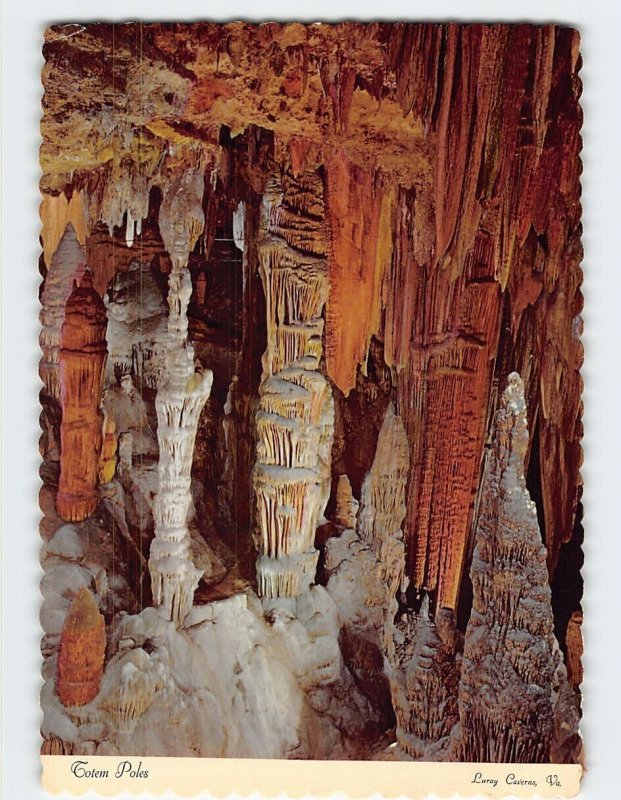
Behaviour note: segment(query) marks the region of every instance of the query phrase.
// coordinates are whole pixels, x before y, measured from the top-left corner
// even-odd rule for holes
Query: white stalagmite
[[[268,344],[264,357],[264,379],[260,388],[260,409],[257,416],[257,459],[253,480],[256,495],[259,532],[256,543],[260,554],[257,563],[258,594],[265,599],[293,598],[307,591],[315,576],[318,552],[314,547],[315,530],[322,520],[329,497],[331,481],[331,451],[334,426],[334,405],[329,383],[318,370],[322,352],[323,310],[329,287],[323,218],[307,211],[308,198],[322,199],[322,185],[317,175],[308,175],[295,179],[286,175],[272,180],[264,195],[262,221],[258,243],[259,263],[266,299],[267,333]],[[305,231],[304,251],[297,247],[299,230]]]
[[[194,350],[187,337],[188,322],[187,309],[192,290],[191,278],[187,265],[189,254],[201,231],[204,221],[201,204],[203,191],[203,170],[189,169],[170,187],[162,202],[159,221],[162,237],[170,255],[173,267],[169,279],[169,311],[164,376],[158,388],[156,400],[159,452],[159,487],[154,506],[155,535],[151,545],[149,564],[154,604],[161,607],[169,619],[180,625],[192,605],[194,592],[203,573],[192,562],[187,516],[191,500],[191,470],[196,433],[200,414],[211,392],[213,377],[211,370],[195,369]]]

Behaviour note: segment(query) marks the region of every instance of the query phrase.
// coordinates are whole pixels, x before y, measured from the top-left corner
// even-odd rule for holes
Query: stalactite
[[[494,264],[477,255],[476,270],[469,262],[461,276],[454,278],[449,270],[418,264],[414,258],[411,228],[413,224],[415,195],[401,192],[393,258],[385,275],[384,294],[387,302],[386,319],[386,362],[397,370],[397,408],[403,418],[411,446],[410,489],[407,502],[408,572],[416,586],[436,594],[438,607],[455,608],[457,601],[470,527],[473,501],[478,484],[493,366],[500,330],[501,293],[493,277]]]
[[[524,462],[529,440],[523,381],[514,373],[509,376],[495,420],[491,458],[483,491],[472,565],[473,607],[466,632],[459,695],[459,709],[461,724],[461,757],[467,761],[518,762],[545,762],[549,760],[554,724],[554,705],[564,673],[559,650],[553,631],[553,621],[546,561],[546,550],[541,540],[535,507],[525,487]]]
[[[294,180],[289,174],[280,179],[273,178],[264,195],[262,231],[257,245],[266,300],[268,333],[264,363],[264,379],[260,389],[260,410],[257,416],[257,461],[253,477],[259,525],[257,575],[259,595],[266,598],[294,597],[305,591],[314,579],[318,553],[314,547],[315,531],[329,499],[331,479],[330,459],[334,420],[334,408],[330,387],[318,368],[322,352],[323,310],[328,290],[321,182],[316,175],[306,174]]]
[[[40,374],[44,384],[44,390],[51,397],[60,399],[59,364],[60,333],[65,311],[65,304],[72,290],[74,280],[80,280],[86,264],[85,254],[71,221],[65,228],[59,243],[55,249],[44,284],[41,299],[42,308],[40,318],[42,327],[40,341],[43,357],[40,363]]]
[[[68,225],[71,224],[80,245],[85,246],[89,231],[86,216],[84,191],[74,191],[69,200],[63,191],[56,195],[44,194],[40,209],[40,216],[42,223],[41,237],[43,245],[44,259],[49,269],[52,265],[54,256]]]
[[[98,693],[102,677],[106,645],[105,622],[91,593],[83,586],[74,597],[61,632],[56,689],[63,706],[82,706],[94,699]]]
[[[326,163],[327,217],[330,227],[331,250],[330,261],[330,290],[326,310],[327,329],[326,344],[327,371],[338,387],[347,395],[354,385],[357,365],[365,366],[371,336],[379,332],[381,323],[381,286],[383,273],[389,259],[391,246],[392,196],[385,191],[376,176],[355,166],[341,153]],[[351,308],[357,309],[355,316],[350,313]]]
[[[88,89],[112,100],[79,117],[81,70],[110,52],[111,28],[72,32],[70,40],[56,27],[47,33],[42,159],[45,199],[44,249],[50,254],[67,202],[85,205],[90,229],[99,220],[125,229],[125,241],[104,253],[99,230],[88,237],[102,262],[96,268],[96,287],[124,267],[154,184],[163,192],[159,224],[169,253],[174,250],[175,224],[183,240],[203,226],[200,202],[184,205],[183,195],[200,196],[207,163],[212,184],[232,172],[231,145],[218,142],[219,132],[269,131],[271,155],[283,174],[273,224],[281,226],[273,241],[263,241],[264,257],[272,246],[280,260],[299,253],[328,260],[330,276],[324,324],[320,314],[313,321],[283,320],[271,327],[267,358],[275,375],[293,359],[320,357],[324,334],[326,373],[346,395],[355,389],[357,369],[364,371],[371,336],[381,339],[397,390],[396,405],[410,440],[411,475],[405,531],[409,575],[418,589],[430,592],[433,606],[455,608],[471,530],[485,436],[492,419],[497,377],[517,368],[524,377],[539,441],[542,502],[550,573],[554,572],[560,546],[571,537],[580,487],[579,269],[580,79],[579,35],[575,30],[553,25],[447,24],[397,24],[317,26],[196,23],[192,28],[202,56],[181,44],[182,33],[159,23],[143,28],[154,49],[147,58],[132,29],[115,59],[115,81],[124,80],[131,105],[122,107],[106,72],[94,69]],[[313,170],[322,167],[325,183],[325,220],[332,241],[320,244],[314,230],[324,211],[313,186]],[[243,238],[244,197],[234,192],[233,238],[239,248]],[[252,191],[263,193],[265,173],[250,164]],[[534,308],[536,335],[524,337],[525,319]],[[75,131],[98,148],[78,146]],[[291,197],[299,196],[309,212],[301,214]],[[149,79],[148,69],[158,70],[157,86]],[[500,329],[504,308],[508,328]]]
[[[107,354],[105,334],[107,322],[105,308],[98,294],[92,287],[92,277],[88,269],[83,276],[80,286],[75,285],[65,307],[65,316],[60,335],[60,377],[62,414],[60,476],[56,504],[58,512],[64,520],[81,521],[94,512],[98,502],[97,479],[102,443],[102,417],[100,411],[100,401],[103,383],[103,373]]]
[[[209,370],[195,369],[194,349],[187,339],[188,324],[187,309],[192,291],[191,277],[187,265],[189,254],[200,234],[204,220],[202,209],[203,175],[191,169],[186,171],[164,199],[160,211],[160,229],[173,264],[169,279],[168,305],[169,311],[163,375],[159,384],[156,400],[159,452],[159,486],[154,506],[155,534],[151,544],[149,563],[154,603],[162,608],[169,619],[180,625],[192,605],[194,592],[203,572],[195,567],[192,561],[187,517],[191,499],[191,471],[196,433],[200,414],[211,392],[213,373]]]

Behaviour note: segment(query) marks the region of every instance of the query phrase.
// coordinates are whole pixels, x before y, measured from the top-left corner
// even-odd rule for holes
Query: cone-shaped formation
[[[401,528],[406,512],[406,486],[409,464],[409,446],[402,420],[397,416],[391,403],[388,407],[379,435],[373,464],[364,480],[361,492],[361,502],[358,517],[358,531],[362,540],[372,546],[383,569],[384,578],[394,584],[391,588],[391,596],[395,596],[398,586],[404,583],[404,573],[405,569],[403,537]]]
[[[159,487],[154,506],[155,535],[151,544],[149,564],[154,604],[162,607],[168,618],[180,625],[192,605],[194,592],[203,573],[192,563],[189,531],[186,522],[191,499],[191,471],[196,434],[200,414],[211,392],[213,373],[209,370],[195,370],[194,349],[187,339],[188,320],[187,309],[192,290],[191,277],[186,265],[189,252],[196,240],[202,217],[200,202],[202,187],[202,176],[199,188],[194,180],[188,187],[183,182],[171,202],[163,202],[160,217],[163,238],[169,248],[173,269],[170,275],[168,299],[169,308],[164,375],[157,392],[156,407],[158,421],[159,465]],[[167,213],[171,214],[171,223],[166,225]],[[181,191],[185,185],[186,195]]]
[[[553,631],[553,621],[546,561],[546,549],[541,540],[535,506],[531,500],[525,483],[524,463],[529,441],[523,383],[517,373],[511,373],[495,419],[492,452],[483,490],[472,565],[473,605],[465,639],[462,674],[459,690],[459,705],[462,730],[462,758],[467,761],[512,762],[545,762],[549,760],[553,731],[554,697],[556,693],[560,655]]]
[[[458,720],[457,703],[457,688],[459,677],[459,666],[455,658],[457,640],[452,612],[448,609],[442,609],[433,620],[429,615],[429,597],[425,595],[420,613],[408,613],[387,627],[387,657],[392,699],[397,722],[396,734],[398,742],[405,752],[415,758],[425,758],[431,746],[439,747],[448,744],[448,736]]]
[[[257,574],[259,595],[266,598],[295,597],[306,589],[314,579],[318,553],[314,548],[315,531],[329,498],[331,478],[330,465],[334,418],[333,398],[327,380],[318,370],[322,350],[323,310],[329,286],[325,250],[322,185],[317,175],[305,174],[295,179],[288,175],[272,180],[265,193],[258,251],[267,309],[267,348],[264,358],[264,380],[260,389],[260,410],[257,416],[257,460],[253,481],[256,494],[259,528]]]
[[[56,689],[61,702],[66,706],[81,706],[91,701],[98,694],[102,676],[106,645],[105,622],[90,591],[83,586],[76,594],[69,609],[61,634]]]
[[[56,247],[46,277],[41,297],[42,308],[40,317],[42,328],[40,335],[40,343],[43,353],[39,369],[45,392],[50,396],[59,399],[60,395],[59,364],[60,336],[66,302],[73,288],[74,280],[80,280],[86,262],[84,249],[79,242],[73,225],[69,222],[59,243]]]
[[[402,527],[406,512],[406,487],[409,464],[409,449],[404,424],[390,403],[380,432],[373,464],[363,483],[358,521],[358,533],[376,555],[382,585],[386,587],[384,603],[386,610],[383,638],[386,671],[389,678],[393,706],[397,721],[397,739],[402,748],[415,758],[423,755],[428,744],[437,742],[447,735],[457,719],[456,692],[458,673],[455,663],[455,638],[451,612],[443,613],[441,626],[429,618],[427,598],[420,614],[408,614],[393,622],[398,608],[397,593],[405,591],[409,582],[405,572],[405,554]]]
[[[76,284],[65,306],[65,317],[60,334],[60,375],[62,412],[60,478],[56,504],[58,512],[64,520],[81,521],[94,512],[98,502],[97,484],[99,461],[102,445],[102,418],[99,407],[103,380],[103,373],[107,354],[105,334],[107,321],[105,308],[101,299],[92,286],[92,277],[87,269],[78,288]]]

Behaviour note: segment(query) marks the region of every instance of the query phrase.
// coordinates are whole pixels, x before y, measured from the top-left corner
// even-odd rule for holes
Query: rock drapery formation
[[[61,457],[59,487],[56,502],[58,511],[64,520],[82,521],[95,510],[98,502],[97,488],[99,459],[102,445],[102,418],[100,407],[104,369],[107,353],[105,336],[106,326],[105,308],[99,296],[92,287],[91,272],[85,271],[79,287],[75,284],[72,292],[67,299],[61,332],[59,361],[62,416],[61,432]]]
[[[44,555],[44,734],[46,752],[127,753],[140,733],[146,754],[356,758],[577,760],[581,638],[580,413],[580,61],[577,32],[560,26],[355,23],[305,25],[235,23],[54,25],[46,32],[42,134],[42,488]],[[78,589],[91,590],[110,643],[99,692],[64,711],[58,641]],[[527,407],[532,437],[524,436],[523,408]]]
[[[567,677],[553,629],[553,620],[546,564],[546,551],[540,536],[535,505],[530,498],[525,484],[524,465],[529,440],[523,382],[517,373],[511,373],[495,417],[491,458],[483,489],[471,574],[473,589],[473,606],[465,637],[463,663],[459,687],[462,757],[468,761],[517,762],[548,762],[554,733],[554,706],[558,699],[560,682]]]
[[[82,706],[93,700],[98,693],[102,677],[106,645],[105,622],[92,595],[87,588],[82,587],[77,593],[69,609],[60,637],[57,688],[58,696],[64,706]]]
[[[334,413],[330,385],[318,369],[322,353],[323,309],[328,291],[325,232],[321,182],[317,175],[305,174],[297,179],[290,175],[272,179],[264,195],[262,227],[258,247],[261,275],[265,292],[268,346],[264,358],[264,380],[260,388],[260,410],[257,416],[258,448],[254,479],[259,527],[257,577],[259,595],[268,599],[297,597],[313,583],[319,553],[314,547],[315,532],[329,499],[331,480],[330,464]]]

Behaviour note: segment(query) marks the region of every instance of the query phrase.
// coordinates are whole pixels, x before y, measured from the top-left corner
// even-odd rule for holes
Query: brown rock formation
[[[97,480],[102,441],[102,419],[100,408],[104,367],[107,354],[105,334],[106,330],[106,312],[100,297],[92,287],[91,274],[87,269],[79,287],[75,285],[65,307],[65,316],[60,335],[60,386],[62,411],[60,477],[56,503],[58,512],[63,519],[73,521],[83,520],[95,510],[98,502]]]
[[[80,706],[88,703],[95,698],[98,693],[102,677],[106,646],[105,622],[92,595],[84,586],[76,594],[69,609],[61,634],[58,661],[58,672],[56,685],[58,696],[64,706]]]
[[[351,484],[346,474],[341,474],[339,478],[337,486],[335,520],[338,524],[349,529],[355,529],[356,525],[359,503],[353,496]]]
[[[517,762],[546,762],[550,760],[554,731],[555,702],[567,678],[558,645],[554,637],[545,548],[541,540],[534,503],[530,499],[525,483],[524,463],[528,445],[528,434],[523,381],[514,372],[510,377],[495,419],[492,452],[483,490],[471,574],[474,595],[471,615],[466,632],[459,695],[459,708],[461,724],[461,757],[468,761]]]
[[[583,680],[583,671],[582,662],[583,646],[582,629],[583,618],[582,611],[576,611],[571,615],[568,625],[566,635],[567,658],[566,661],[568,678],[569,682],[573,689],[578,690]]]

